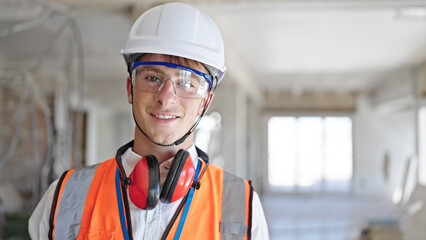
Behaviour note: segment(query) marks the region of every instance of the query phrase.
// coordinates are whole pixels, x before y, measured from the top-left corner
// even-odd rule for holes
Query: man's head
[[[207,109],[213,97],[215,87],[222,80],[225,70],[223,41],[219,30],[215,23],[206,15],[191,6],[180,3],[169,3],[148,10],[138,18],[130,31],[126,46],[122,53],[127,64],[130,76],[127,85],[129,103],[133,104],[133,113],[136,124],[141,133],[152,142],[162,146],[178,145],[184,142],[192,133]]]

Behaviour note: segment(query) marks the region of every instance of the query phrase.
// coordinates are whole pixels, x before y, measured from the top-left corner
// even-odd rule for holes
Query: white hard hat
[[[224,49],[222,37],[219,29],[211,18],[197,9],[189,5],[181,3],[169,3],[152,8],[141,15],[136,21],[131,29],[124,49],[121,51],[127,65],[133,61],[129,58],[134,54],[154,53],[172,55],[194,60],[204,64],[211,74],[220,82],[226,70],[224,54]]]

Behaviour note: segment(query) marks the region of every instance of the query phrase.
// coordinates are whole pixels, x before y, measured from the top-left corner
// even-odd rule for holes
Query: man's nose
[[[168,77],[170,78],[167,78],[167,79],[163,81],[158,90],[160,92],[164,90],[165,91],[173,91],[174,94],[176,94],[176,87],[175,83],[172,79],[172,78]]]
[[[176,102],[177,97],[176,92],[176,87],[174,81],[170,78],[164,81],[160,87],[159,86],[158,92],[156,95],[156,99],[160,104],[164,106],[172,104],[175,102]]]

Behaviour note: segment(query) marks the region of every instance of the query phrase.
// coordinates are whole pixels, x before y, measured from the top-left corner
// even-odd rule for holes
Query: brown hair
[[[173,63],[189,67],[189,68],[200,69],[201,69],[201,73],[202,72],[209,74],[209,72],[207,68],[201,63],[197,61],[190,59],[182,57],[171,55],[162,54],[164,55],[161,55],[165,57],[167,62]],[[136,61],[139,61],[145,54],[139,54]],[[151,53],[146,53],[149,54]]]

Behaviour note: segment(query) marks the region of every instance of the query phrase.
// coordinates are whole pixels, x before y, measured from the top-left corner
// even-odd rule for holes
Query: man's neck
[[[188,149],[193,143],[193,137],[191,136],[186,139],[182,144],[169,146],[161,146],[154,143],[147,138],[142,134],[136,133],[134,140],[133,151],[141,156],[154,155],[158,160],[160,164],[165,161],[175,156],[179,149]]]

